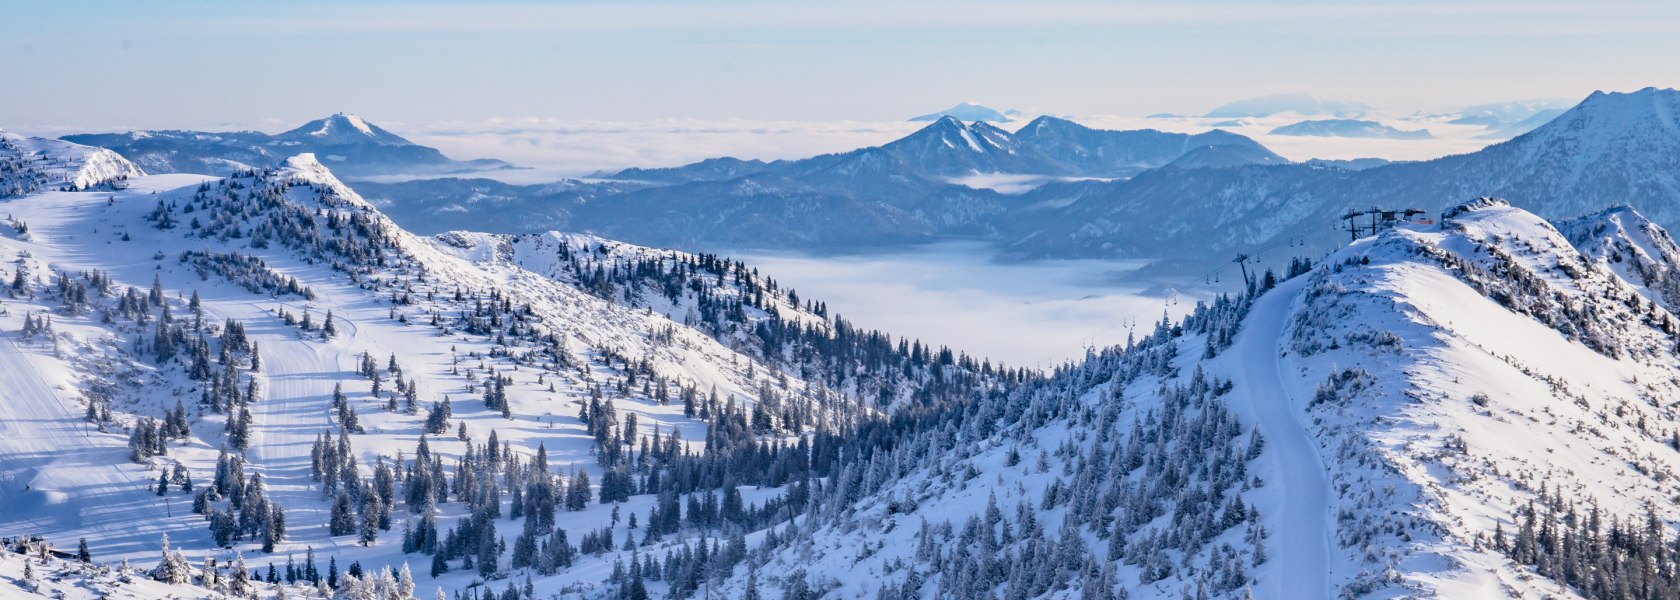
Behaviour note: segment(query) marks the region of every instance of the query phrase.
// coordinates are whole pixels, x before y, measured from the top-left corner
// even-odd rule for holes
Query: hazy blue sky
[[[1680,72],[1680,10],[1677,2],[1487,3],[1290,2],[1286,3],[850,2],[610,2],[462,4],[399,2],[293,2],[8,2],[0,23],[0,126],[18,129],[149,127],[244,127],[274,130],[342,109],[392,124],[530,117],[625,120],[666,118],[897,119],[967,100],[1055,113],[1139,115],[1156,112],[1198,112],[1233,99],[1296,91],[1407,110],[1526,98],[1579,98],[1594,90],[1674,85]]]

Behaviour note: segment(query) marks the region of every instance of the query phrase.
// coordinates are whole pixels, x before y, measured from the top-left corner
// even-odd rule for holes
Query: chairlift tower
[[[1392,226],[1396,223],[1407,220],[1416,215],[1424,214],[1423,210],[1414,208],[1396,209],[1385,209],[1374,206],[1364,211],[1350,209],[1339,219],[1347,221],[1347,230],[1350,234],[1350,242],[1357,241],[1362,231],[1368,235],[1373,235],[1383,228]],[[1368,225],[1360,224],[1359,217],[1371,217]]]
[[[1241,268],[1245,283],[1245,286],[1252,287],[1253,283],[1246,268],[1246,262],[1253,258],[1248,254],[1244,253],[1239,255],[1232,261],[1237,263]]]

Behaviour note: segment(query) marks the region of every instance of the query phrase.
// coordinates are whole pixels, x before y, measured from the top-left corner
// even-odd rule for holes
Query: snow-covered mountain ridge
[[[1624,248],[1625,230],[1654,241],[1668,237],[1628,208],[1582,218],[1568,228],[1592,233],[1578,249],[1552,225],[1501,200],[1482,200],[1453,209],[1440,226],[1399,229],[1360,241],[1280,284],[1266,276],[1259,298],[1226,298],[1129,346],[1098,353],[1045,381],[899,426],[924,433],[889,447],[862,445],[856,471],[842,476],[799,531],[788,533],[761,572],[795,573],[804,585],[840,597],[973,597],[1260,597],[1264,598],[1397,597],[1612,597],[1618,586],[1643,587],[1655,598],[1676,589],[1674,555],[1651,552],[1677,543],[1669,484],[1680,471],[1676,408],[1663,400],[1678,392],[1677,321],[1650,287],[1623,279],[1608,248]],[[739,575],[725,590],[743,590]]]
[[[1591,597],[1605,597],[1599,587],[1624,574],[1608,563],[1633,559],[1618,549],[1583,550],[1573,544],[1599,544],[1614,522],[1677,519],[1666,482],[1680,472],[1680,454],[1673,442],[1680,416],[1666,401],[1677,392],[1676,319],[1647,287],[1623,280],[1593,244],[1583,253],[1546,221],[1498,200],[1471,203],[1450,211],[1438,230],[1399,230],[1354,245],[1325,261],[1331,268],[1315,275],[1294,307],[1280,367],[1299,395],[1313,398],[1307,417],[1333,483],[1338,545],[1366,556],[1344,571],[1346,590],[1361,594],[1394,585],[1444,597],[1502,595],[1529,588],[1527,564]],[[1613,230],[1619,220],[1653,232],[1639,215],[1623,209],[1589,217],[1575,226],[1587,230]],[[1591,510],[1593,524],[1561,520]],[[1568,540],[1536,533],[1571,528]],[[1552,561],[1579,561],[1566,572]]]

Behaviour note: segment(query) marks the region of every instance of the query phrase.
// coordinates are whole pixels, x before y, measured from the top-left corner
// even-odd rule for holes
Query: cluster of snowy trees
[[[413,379],[405,379],[403,370],[394,354],[390,355],[385,367],[381,369],[371,354],[364,352],[358,372],[371,381],[371,395],[376,401],[383,393],[386,397],[386,410],[411,415],[418,414],[418,383]],[[389,376],[393,383],[394,390],[387,394],[383,392],[384,379]],[[403,399],[400,406],[398,401],[399,395]]]
[[[978,475],[962,458],[994,440],[1030,443],[1034,432],[1054,423],[1066,423],[1076,434],[1030,463],[1012,451],[1007,467],[1046,473],[1053,457],[1063,467],[1035,505],[1021,504],[1006,512],[994,504],[959,527],[950,523],[924,524],[914,563],[902,564],[881,589],[882,598],[923,597],[923,585],[936,585],[938,597],[965,598],[992,595],[1023,599],[1070,588],[1092,598],[1116,597],[1124,587],[1180,577],[1190,589],[1207,594],[1234,593],[1250,583],[1249,569],[1265,561],[1265,533],[1254,510],[1239,494],[1263,482],[1247,474],[1247,463],[1259,456],[1264,444],[1257,432],[1245,431],[1221,399],[1233,386],[1197,370],[1181,378],[1175,366],[1180,338],[1193,334],[1205,335],[1212,353],[1227,345],[1253,297],[1244,295],[1218,297],[1178,324],[1163,318],[1147,338],[1104,351],[1079,366],[1063,366],[1049,379],[1031,381],[1009,390],[897,413],[892,419],[868,420],[841,435],[819,432],[813,439],[809,475],[823,478],[790,485],[786,511],[806,517],[797,530],[781,536],[773,528],[757,552],[769,556],[784,544],[798,543],[802,534],[829,526],[843,530],[868,526],[852,522],[858,501],[878,496],[903,477],[920,476],[956,482]],[[789,574],[776,577],[788,597],[816,597],[828,584],[818,578]],[[1139,382],[1156,382],[1159,405],[1151,410],[1137,411],[1122,390]],[[1037,515],[1059,510],[1065,515],[1058,529],[1039,527]],[[1117,564],[1138,566],[1138,582],[1121,582]],[[916,501],[902,496],[893,506],[913,511]]]
[[[422,436],[410,461],[400,456],[393,464],[380,460],[369,479],[361,478],[349,437],[341,430],[337,439],[319,435],[312,452],[312,472],[332,506],[329,528],[332,535],[358,535],[361,543],[372,543],[394,522],[393,507],[404,504],[411,516],[402,526],[402,550],[432,555],[433,576],[462,568],[490,579],[523,569],[546,576],[572,564],[579,555],[640,549],[681,531],[716,532],[715,545],[727,540],[727,553],[710,547],[676,552],[662,559],[649,556],[623,575],[624,582],[675,577],[690,589],[703,579],[694,573],[720,577],[728,571],[716,561],[725,557],[729,566],[745,558],[745,532],[760,528],[777,515],[791,515],[779,501],[765,506],[747,504],[733,481],[721,485],[721,493],[699,491],[704,480],[697,464],[715,462],[708,456],[686,454],[676,436],[662,437],[658,446],[646,444],[646,453],[607,471],[609,482],[594,487],[587,472],[574,469],[563,476],[548,463],[546,447],[526,458],[492,431],[484,444],[470,443],[451,470]],[[583,534],[575,547],[568,531],[554,527],[557,510],[580,511],[597,499],[603,504],[620,503],[634,493],[658,494],[658,503],[642,518],[630,514],[631,528],[643,534],[616,539],[611,526]],[[524,519],[520,535],[510,544],[496,536],[492,522],[503,517],[504,501],[511,519]],[[463,506],[466,516],[440,532],[439,507],[452,501]],[[810,448],[802,444],[797,452],[777,448],[773,454],[806,455]],[[624,443],[615,436],[609,444]]]
[[[359,563],[353,563],[341,574],[335,557],[324,572],[317,564],[313,547],[308,549],[304,563],[300,565],[289,555],[283,570],[270,563],[265,573],[247,567],[243,554],[235,553],[233,561],[220,565],[216,558],[206,557],[201,568],[195,571],[184,555],[171,547],[168,536],[164,534],[159,563],[145,575],[157,581],[174,585],[197,585],[219,594],[237,598],[273,597],[284,600],[291,589],[303,596],[352,600],[413,600],[416,588],[409,565],[365,571]],[[259,586],[265,584],[274,594],[270,597]],[[529,593],[515,597],[534,598]]]
[[[20,332],[20,338],[25,341],[31,341],[38,337],[44,337],[50,339],[54,336],[51,316],[46,314],[38,314],[32,312],[25,315],[25,319]]]
[[[349,428],[341,427],[336,441],[324,433],[319,435],[312,448],[311,457],[311,476],[320,483],[321,494],[331,502],[331,509],[328,529],[330,535],[337,536],[355,534],[362,545],[372,545],[380,531],[390,531],[396,499],[396,487],[399,476],[382,457],[373,468],[371,477],[365,479],[361,476],[348,434]]]
[[[243,324],[230,318],[220,326],[206,322],[204,307],[196,289],[184,306],[190,318],[175,317],[175,306],[168,300],[159,277],[155,277],[147,292],[131,286],[119,293],[109,274],[96,270],[74,276],[62,271],[54,276],[52,285],[40,287],[47,297],[60,300],[59,312],[70,316],[97,310],[102,322],[132,339],[127,346],[132,359],[148,359],[162,369],[175,369],[200,386],[199,408],[228,414],[228,442],[237,450],[243,450],[248,442],[250,413],[247,406],[257,395],[255,379],[248,375],[261,369],[258,347],[247,338]],[[190,417],[178,400],[174,409],[166,411],[161,422],[148,416],[137,419],[130,433],[131,458],[141,463],[151,456],[167,454],[167,441],[191,436]],[[118,392],[114,387],[93,385],[87,391],[87,419],[103,426],[111,420],[111,404]],[[30,313],[25,318],[21,337],[51,336],[51,315]],[[18,265],[11,291],[33,296],[37,289],[27,275],[27,265]]]
[[[1651,509],[1641,516],[1608,514],[1593,500],[1582,500],[1542,488],[1536,500],[1518,508],[1511,518],[1515,531],[1505,532],[1504,523],[1499,523],[1491,540],[1492,547],[1519,564],[1533,567],[1539,574],[1591,600],[1650,600],[1680,596],[1680,539],[1669,534],[1667,524]]]
[[[179,262],[193,268],[202,279],[207,279],[211,273],[221,276],[253,293],[266,294],[275,297],[294,295],[309,300],[315,299],[315,293],[308,287],[301,284],[296,278],[276,272],[260,258],[235,252],[209,252],[188,250],[180,255]]]
[[[212,484],[194,496],[193,512],[204,516],[208,522],[211,533],[218,546],[226,547],[246,539],[261,541],[263,552],[273,552],[277,544],[285,540],[286,534],[285,511],[278,503],[269,498],[260,473],[254,473],[247,479],[244,474],[244,458],[237,454],[230,454],[224,446],[218,460],[216,472]],[[221,508],[215,504],[225,499],[227,504]]]
[[[168,442],[178,439],[186,439],[191,437],[191,429],[185,413],[185,408],[178,400],[175,409],[166,412],[164,419],[160,420],[148,416],[140,417],[131,430],[128,445],[130,449],[130,460],[137,463],[148,464],[150,457],[168,455]],[[90,402],[88,406],[88,421],[97,422],[108,412],[108,407],[101,411],[98,404]]]
[[[359,415],[355,408],[350,405],[348,398],[343,391],[342,383],[337,383],[334,387],[332,395],[331,409],[335,419],[340,428],[341,432],[356,433],[365,433],[365,429],[360,424]]]
[[[336,269],[355,274],[366,274],[386,264],[386,254],[396,246],[393,227],[374,213],[355,206],[328,189],[317,189],[304,182],[279,178],[271,168],[262,172],[250,171],[238,172],[226,179],[202,184],[194,195],[181,204],[163,200],[148,218],[159,228],[174,228],[183,219],[191,219],[190,236],[222,240],[248,238],[252,248],[262,249],[276,243],[311,258],[329,263]],[[314,207],[288,199],[295,187],[313,191]]]
[[[0,136],[0,198],[18,197],[37,193],[53,183],[49,172],[39,168],[39,162],[26,151],[4,136]]]

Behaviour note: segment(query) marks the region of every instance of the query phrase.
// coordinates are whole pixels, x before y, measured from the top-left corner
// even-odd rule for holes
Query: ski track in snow
[[[1278,467],[1279,480],[1270,483],[1282,486],[1282,513],[1275,518],[1273,559],[1279,563],[1267,597],[1308,600],[1332,598],[1329,568],[1330,561],[1329,494],[1326,471],[1313,438],[1298,418],[1299,409],[1288,395],[1279,372],[1279,342],[1292,305],[1307,278],[1295,278],[1257,299],[1234,343],[1234,355],[1241,363],[1242,383],[1236,387],[1239,397],[1246,399]]]
[[[0,503],[20,516],[11,526],[0,530],[0,536],[13,537],[46,526],[63,531],[91,531],[157,520],[161,498],[147,498],[144,489],[146,482],[124,471],[127,450],[119,435],[90,434],[80,411],[64,401],[31,363],[23,347],[8,333],[3,343],[11,347],[0,352],[0,398],[7,399],[6,411],[0,411],[0,465],[8,465],[8,470],[0,473]]]
[[[274,335],[252,335],[263,342],[261,349],[264,369],[262,399],[251,403],[254,425],[252,429],[253,443],[247,454],[250,463],[262,472],[271,495],[287,508],[293,539],[314,539],[331,552],[339,549],[337,538],[326,535],[327,512],[310,476],[310,453],[317,434],[334,432],[335,424],[329,408],[333,384],[348,379],[343,338],[324,344],[315,345],[299,340],[287,340],[284,326],[268,325],[277,331]],[[346,319],[335,319],[335,325],[343,324]],[[316,528],[319,533],[305,531]]]

